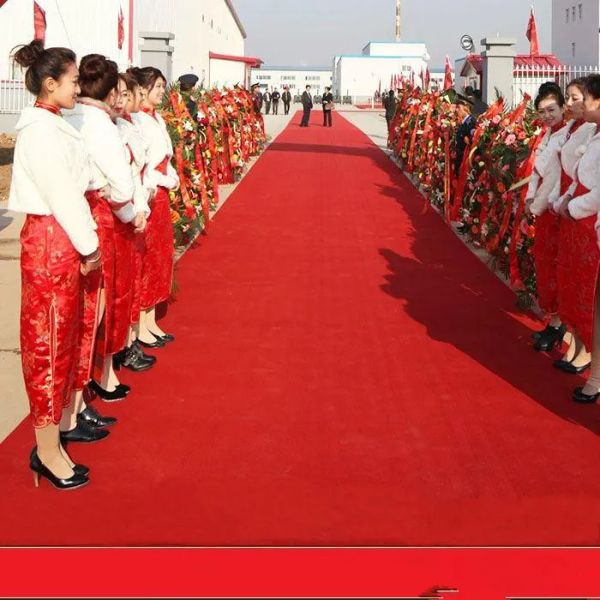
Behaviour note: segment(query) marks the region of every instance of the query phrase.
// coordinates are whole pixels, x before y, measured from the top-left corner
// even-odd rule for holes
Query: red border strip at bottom
[[[0,550],[0,595],[4,597],[174,597],[230,596],[245,597],[297,597],[301,596],[358,597],[432,597],[433,589],[454,591],[439,591],[437,597],[458,600],[492,600],[508,598],[600,598],[600,549],[591,548],[557,549],[290,549],[283,548],[247,549],[140,549],[6,548]]]

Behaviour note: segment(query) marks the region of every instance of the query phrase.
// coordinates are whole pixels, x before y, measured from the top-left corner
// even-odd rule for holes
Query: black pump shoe
[[[175,337],[171,334],[165,333],[167,334],[160,335],[150,332],[156,339],[165,343],[166,344],[174,341]]]
[[[122,367],[124,367],[135,372],[139,372],[147,370],[151,368],[156,360],[156,358],[144,354],[139,346],[135,346],[136,342],[129,347],[114,355],[113,356],[113,367],[118,371]]]
[[[128,392],[128,386],[123,386],[120,384],[114,389],[116,390],[110,392],[102,388],[98,383],[93,380],[91,380],[88,385],[91,391],[98,395],[102,399],[108,402],[117,401],[123,400],[126,396]]]
[[[83,465],[77,465],[73,468],[74,474],[70,478],[64,479],[57,477],[42,463],[37,454],[37,450],[35,447],[30,456],[30,468],[33,472],[34,482],[35,487],[39,487],[39,481],[40,477],[46,478],[55,488],[62,490],[75,489],[86,485],[89,481],[87,474],[82,474],[75,471],[75,467],[83,467]]]
[[[578,403],[583,404],[591,404],[595,403],[600,396],[600,392],[590,395],[585,394],[582,387],[579,387],[574,390],[573,395],[573,400]]]
[[[95,429],[107,427],[117,423],[117,419],[113,417],[108,417],[100,415],[93,407],[88,404],[84,410],[77,415],[77,421],[81,420],[85,424]]]
[[[77,426],[73,429],[69,431],[60,431],[60,438],[62,442],[79,442],[92,443],[106,438],[110,432],[104,429],[96,429],[88,425],[79,418],[77,420]]]
[[[89,474],[90,469],[86,466],[82,464],[75,464],[71,467],[76,475],[85,476]],[[30,454],[30,464],[35,466],[42,465],[41,461],[37,454],[37,446],[34,446]]]
[[[553,363],[555,367],[569,374],[581,374],[591,366],[591,363],[586,363],[588,364],[578,367],[574,366],[571,362],[566,361],[562,360],[557,360]]]
[[[137,339],[133,342],[132,347],[133,351],[137,356],[145,361],[149,361],[153,364],[157,361],[157,357],[153,355],[147,354],[144,351],[141,345],[139,344]]]
[[[561,344],[562,341],[567,330],[565,325],[562,325],[558,328],[549,326],[544,330],[542,332],[534,344],[534,349],[537,351],[542,351],[546,352],[550,351],[555,347]]]
[[[161,348],[165,346],[166,342],[161,339],[157,338],[156,337],[154,342],[152,342],[148,343],[141,340],[140,339],[136,340],[141,346],[149,348]]]

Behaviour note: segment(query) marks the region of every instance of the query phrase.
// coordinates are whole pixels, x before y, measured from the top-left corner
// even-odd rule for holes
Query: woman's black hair
[[[585,77],[585,93],[591,96],[596,100],[600,99],[600,74],[593,74]]]
[[[166,82],[166,78],[160,70],[154,67],[146,67],[142,68],[132,67],[127,70],[127,73],[133,76],[138,82],[141,87],[149,91],[153,88],[157,80],[161,77]]]
[[[81,96],[92,98],[99,100],[104,100],[114,88],[118,87],[118,77],[119,73],[117,64],[113,61],[102,55],[96,54],[92,54],[82,57],[79,68],[79,82],[81,90]]]
[[[76,55],[72,50],[60,47],[56,47],[45,49],[42,41],[38,40],[33,40],[32,42],[21,47],[14,55],[14,60],[21,66],[27,69],[25,77],[25,84],[29,92],[37,96],[42,92],[42,84],[45,79],[50,78],[57,80],[66,72],[70,64],[76,64]]]
[[[570,81],[566,88],[567,90],[571,87],[575,87],[583,94],[585,93],[586,89],[586,77],[579,77],[581,78],[576,78]]]
[[[544,82],[540,87],[534,103],[537,110],[541,102],[546,99],[550,98],[554,98],[559,106],[562,108],[565,104],[565,98],[562,90],[559,85],[554,82]]]

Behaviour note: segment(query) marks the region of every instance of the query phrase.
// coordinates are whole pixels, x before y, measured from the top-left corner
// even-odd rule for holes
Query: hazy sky
[[[330,66],[334,55],[358,53],[368,41],[394,41],[395,23],[395,0],[232,0],[248,34],[245,54],[262,58],[267,66]],[[455,58],[465,55],[458,42],[463,34],[470,34],[480,50],[479,42],[482,37],[496,35],[515,37],[518,41],[517,51],[527,52],[529,47],[525,36],[531,0],[403,0],[403,41],[425,41],[432,58],[432,67],[442,67],[446,53]],[[541,52],[551,52],[551,0],[534,0]]]

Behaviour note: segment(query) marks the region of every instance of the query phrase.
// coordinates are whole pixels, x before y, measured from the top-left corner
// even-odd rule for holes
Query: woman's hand
[[[568,209],[568,205],[572,198],[571,196],[567,194],[560,199],[556,210],[557,214],[565,218],[571,218],[571,216]]]
[[[101,267],[101,254],[99,248],[95,252],[90,255],[83,258],[80,267],[80,271],[83,276],[87,275],[91,272]]]
[[[144,212],[138,212],[132,222],[134,229],[135,233],[142,233],[145,229],[147,224],[147,220]]]

